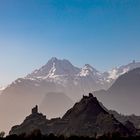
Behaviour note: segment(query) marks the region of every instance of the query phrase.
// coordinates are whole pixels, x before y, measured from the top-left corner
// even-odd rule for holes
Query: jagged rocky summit
[[[52,133],[56,135],[62,135],[69,136],[73,135],[82,136],[87,136],[94,137],[96,133],[98,135],[102,135],[106,133],[113,133],[118,132],[122,135],[125,136],[130,134],[129,130],[122,124],[118,121],[111,115],[101,107],[96,97],[94,97],[90,92],[89,96],[85,96],[69,110],[66,113],[62,118],[57,118],[49,120],[42,114],[38,112],[38,107],[33,108],[32,111],[31,115],[28,116],[21,125],[15,126],[11,129],[10,134],[16,134],[18,135],[24,133],[28,134],[32,132],[32,131],[36,129],[40,129],[43,135],[44,134],[48,134]]]

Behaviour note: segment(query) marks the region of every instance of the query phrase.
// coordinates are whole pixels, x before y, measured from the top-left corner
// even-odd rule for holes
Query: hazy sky
[[[7,84],[9,83],[18,77],[22,77],[29,73],[36,68],[38,68],[47,62],[51,57],[55,56],[59,58],[65,58],[70,60],[75,65],[82,66],[86,63],[90,63],[91,65],[99,70],[104,71],[116,66],[127,63],[134,59],[140,62],[140,0],[0,0],[0,85]]]

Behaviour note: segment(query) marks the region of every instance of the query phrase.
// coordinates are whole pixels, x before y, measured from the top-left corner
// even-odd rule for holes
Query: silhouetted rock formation
[[[56,135],[62,135],[69,136],[73,135],[82,136],[90,136],[94,137],[96,133],[98,135],[102,135],[105,133],[111,133],[118,132],[122,135],[128,135],[129,133],[128,129],[118,121],[101,107],[96,97],[94,97],[90,92],[89,96],[83,96],[83,97],[80,102],[77,103],[69,110],[66,113],[61,119],[59,118],[48,120],[42,114],[38,113],[37,105],[36,107],[32,109],[32,114],[26,118],[24,122],[21,125],[13,127],[10,132],[10,134],[15,134],[28,133],[34,130],[35,129],[40,129],[43,134],[48,134],[53,133]]]
[[[136,129],[140,129],[140,116],[137,116],[133,114],[131,115],[125,115],[121,114],[114,110],[109,110],[100,102],[101,107],[110,114],[114,116],[118,121],[125,125],[126,122],[128,121],[132,123]]]
[[[112,113],[114,117],[119,121],[124,124],[125,124],[125,122],[129,120],[131,122],[134,124],[135,128],[140,129],[140,116],[137,116],[133,114],[131,115],[126,115],[120,114],[117,112],[113,110],[107,110],[111,115]]]
[[[36,104],[35,108],[32,109],[32,114],[38,114],[38,106]]]
[[[48,121],[44,115],[40,113],[38,113],[38,106],[36,106],[36,107],[32,109],[32,111],[31,115],[30,115],[27,117],[26,118],[21,125],[14,126],[10,132],[8,133],[12,134],[16,134],[18,135],[24,133],[25,133],[29,134],[32,130],[39,129],[43,132],[44,132],[45,123]]]
[[[99,135],[110,132],[111,133],[115,132],[119,132],[122,134],[126,134],[127,132],[124,126],[119,122],[111,115],[102,108],[99,103],[96,97],[92,97],[94,96],[91,94],[88,95],[90,96],[83,96],[83,97],[80,102],[75,104],[74,107],[67,111],[67,113],[63,116],[62,120],[64,120],[68,122],[67,125],[63,131],[63,134],[68,135],[77,135],[92,136],[96,133]]]
[[[128,120],[129,121],[127,121],[124,123],[125,127],[129,130],[131,134],[136,135],[137,131],[137,130],[134,125],[133,123]]]

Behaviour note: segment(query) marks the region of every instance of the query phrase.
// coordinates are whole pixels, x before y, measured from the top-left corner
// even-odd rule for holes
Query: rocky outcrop
[[[44,114],[38,113],[38,106],[36,106],[36,107],[32,109],[31,115],[30,115],[27,117],[26,118],[21,125],[19,125],[12,127],[11,132],[10,130],[9,134],[16,134],[18,135],[24,133],[28,134],[29,133],[33,130],[36,129],[40,129],[42,133],[43,132],[44,134],[44,129],[43,129],[48,120],[47,121],[46,116],[42,115]]]
[[[137,131],[137,130],[134,125],[133,123],[128,120],[124,123],[124,124],[127,129],[129,130],[132,135],[136,135]]]
[[[83,97],[80,102],[75,104],[74,107],[67,111],[67,113],[63,116],[62,120],[63,120],[67,121],[67,125],[64,129],[62,133],[69,136],[70,135],[90,136],[94,136],[97,132],[98,135],[101,135],[105,133],[109,133],[120,132],[120,134],[127,134],[127,131],[123,125],[119,122],[111,115],[102,108],[99,103],[96,97],[95,97],[91,94],[88,95],[90,96],[83,96]]]
[[[124,123],[128,121],[132,122],[135,128],[140,129],[140,116],[137,116],[133,114],[131,115],[124,115],[117,112],[113,110],[107,110],[111,115],[112,113],[114,117],[119,121],[124,124],[126,124]]]
[[[111,133],[118,132],[122,135],[128,135],[129,133],[128,129],[118,121],[111,115],[101,107],[96,97],[95,97],[91,94],[88,95],[90,96],[85,96],[69,110],[66,113],[62,118],[58,118],[49,120],[45,119],[47,118],[38,112],[38,108],[36,105],[36,107],[32,109],[32,114],[28,116],[22,124],[18,126],[15,126],[11,129],[10,134],[14,134],[29,133],[35,129],[40,129],[43,134],[48,134],[53,133],[56,135],[62,135],[69,136],[73,135],[84,136],[89,136],[94,137],[96,133],[98,135],[102,135],[105,133]]]

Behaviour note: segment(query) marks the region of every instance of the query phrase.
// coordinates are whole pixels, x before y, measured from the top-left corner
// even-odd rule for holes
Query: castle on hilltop
[[[34,114],[38,114],[38,105],[36,105],[33,109],[32,107],[32,112],[30,113]]]

